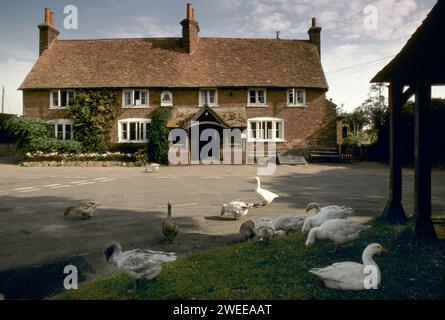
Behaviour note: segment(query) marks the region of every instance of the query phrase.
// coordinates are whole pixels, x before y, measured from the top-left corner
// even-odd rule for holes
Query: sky
[[[436,0],[282,0],[192,0],[200,27],[202,36],[226,37],[275,38],[278,30],[282,39],[308,39],[307,31],[310,26],[311,18],[315,16],[322,29],[322,61],[330,89],[326,96],[348,111],[355,109],[367,98],[370,79],[398,53],[435,4]],[[6,87],[5,112],[17,114],[22,112],[22,94],[17,89],[38,58],[38,24],[43,22],[44,8],[49,6],[55,13],[57,26],[61,33],[60,39],[89,39],[145,37],[179,37],[181,33],[180,21],[185,18],[187,0],[99,0],[95,1],[79,0],[64,1],[58,0],[2,0],[2,9],[0,13],[0,86]],[[74,5],[78,11],[78,30],[64,29],[64,7]],[[445,97],[445,88],[433,88],[433,96]]]

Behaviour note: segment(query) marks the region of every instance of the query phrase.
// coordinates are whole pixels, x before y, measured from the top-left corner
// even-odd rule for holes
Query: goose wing
[[[264,189],[259,189],[257,192],[265,202],[271,202],[275,199],[279,197],[278,195],[274,193]]]
[[[364,266],[361,264],[353,262],[343,262],[339,263],[336,263],[330,266],[323,268],[315,268],[308,271],[315,275],[324,280],[326,285],[329,287],[337,289],[348,289],[352,290],[363,289],[364,285],[364,279],[366,275],[364,273]]]
[[[299,231],[302,227],[305,219],[301,217],[297,217],[289,215],[288,216],[284,216],[280,217],[274,221],[274,224],[275,230],[280,230],[284,231],[288,233],[293,233]]]

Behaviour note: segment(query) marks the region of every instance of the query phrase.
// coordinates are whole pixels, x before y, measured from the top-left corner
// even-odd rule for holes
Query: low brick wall
[[[14,144],[6,144],[0,143],[0,156],[17,156],[17,152],[16,148]]]

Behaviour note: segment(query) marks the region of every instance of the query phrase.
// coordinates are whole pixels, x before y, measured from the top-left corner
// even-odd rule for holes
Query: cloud
[[[105,32],[106,36],[112,38],[134,38],[157,37],[175,37],[179,36],[180,28],[177,26],[166,25],[158,22],[155,18],[148,16],[137,16],[133,18],[133,22],[131,26],[119,27]]]

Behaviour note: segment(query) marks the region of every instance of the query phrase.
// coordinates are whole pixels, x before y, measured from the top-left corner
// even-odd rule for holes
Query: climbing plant
[[[164,164],[168,164],[168,157],[169,143],[168,139],[169,135],[169,129],[167,128],[167,124],[172,114],[172,108],[168,107],[160,107],[154,112],[152,116],[152,120],[148,134],[149,145],[148,152],[152,161]]]
[[[76,140],[82,143],[86,151],[93,152],[105,152],[109,150],[110,132],[114,122],[119,113],[120,107],[117,93],[110,90],[105,89],[89,90],[78,90],[72,105],[69,110],[69,115],[74,124],[74,132]]]

